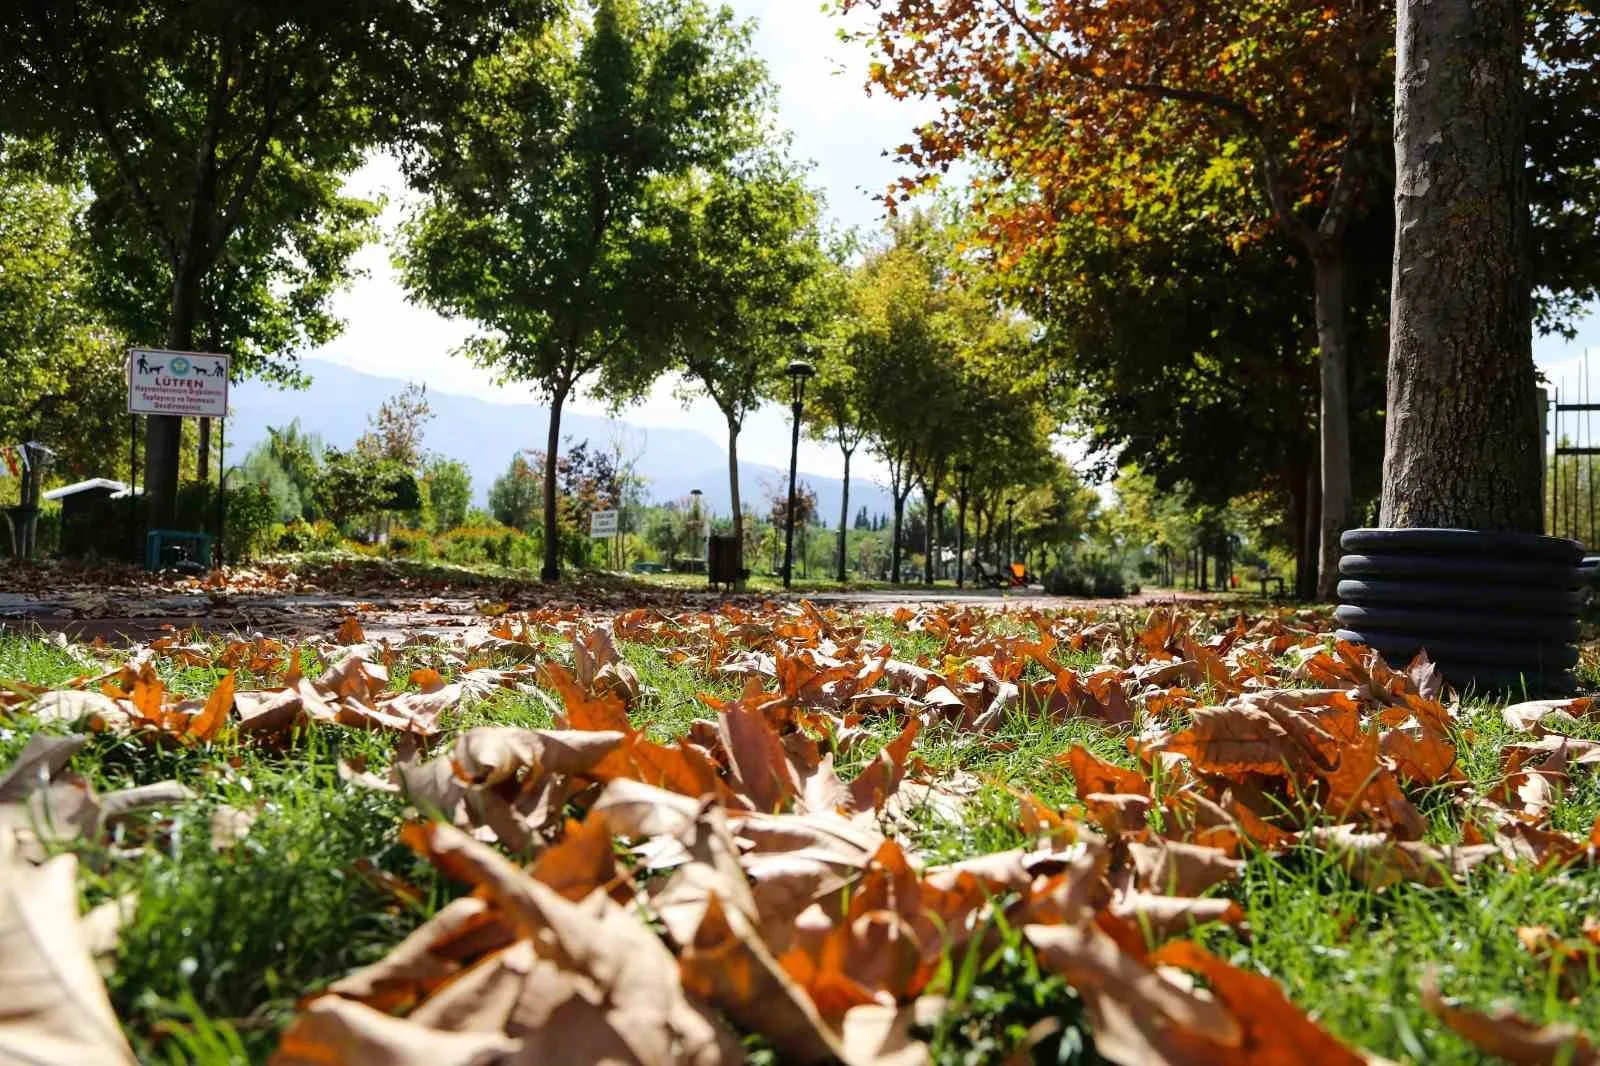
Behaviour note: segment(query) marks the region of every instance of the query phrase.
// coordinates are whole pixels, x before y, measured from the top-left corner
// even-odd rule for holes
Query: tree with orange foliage
[[[1137,206],[1170,198],[1177,183],[1248,184],[1256,190],[1230,228],[1239,244],[1257,239],[1276,226],[1313,265],[1320,376],[1321,590],[1328,596],[1336,576],[1339,534],[1349,524],[1351,507],[1346,295],[1347,237],[1364,187],[1385,165],[1392,12],[1376,0],[1248,0],[1226,4],[1171,5],[1152,0],[1114,0],[1093,4],[1054,0],[840,0],[843,11],[864,8],[876,13],[874,83],[893,96],[928,96],[943,102],[942,112],[898,152],[915,170],[890,200],[903,200],[963,158],[980,165],[974,186],[984,236],[1003,267],[1055,235],[1061,219],[1088,214],[1104,225],[1129,227]],[[1206,170],[1183,172],[1181,166],[1199,160]]]

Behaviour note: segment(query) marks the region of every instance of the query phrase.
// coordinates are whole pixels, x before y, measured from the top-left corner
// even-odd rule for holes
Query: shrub
[[[1121,567],[1105,559],[1091,557],[1083,559],[1070,559],[1046,575],[1043,583],[1047,594],[1088,598],[1119,598],[1129,594],[1130,585]],[[1139,588],[1135,585],[1130,589],[1136,593]]]

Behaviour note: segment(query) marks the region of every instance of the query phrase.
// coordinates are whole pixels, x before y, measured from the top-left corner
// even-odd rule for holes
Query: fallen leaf
[[[97,1066],[135,1063],[91,956],[77,910],[76,858],[70,854],[58,856],[34,868],[18,855],[14,839],[7,832],[0,840],[0,998],[6,1005],[0,1024],[0,1060],[56,1066]]]
[[[1568,1066],[1597,1066],[1600,1062],[1600,1052],[1583,1032],[1569,1023],[1552,1023],[1541,1026],[1527,1020],[1508,1007],[1485,1013],[1455,1004],[1442,996],[1435,977],[1431,973],[1422,979],[1421,996],[1424,1007],[1453,1031],[1481,1050],[1510,1062],[1521,1064],[1564,1064]]]
[[[445,1032],[384,1014],[365,1005],[333,996],[324,996],[310,1002],[284,1033],[269,1066],[503,1066],[508,1066],[523,1048],[523,1042],[493,1032]]]

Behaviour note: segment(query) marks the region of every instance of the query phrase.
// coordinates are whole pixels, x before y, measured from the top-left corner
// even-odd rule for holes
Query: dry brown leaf
[[[1151,964],[1173,966],[1202,975],[1211,991],[1242,1028],[1241,1040],[1219,1048],[1202,1032],[1181,1029],[1174,1034],[1180,1045],[1190,1049],[1186,1061],[1265,1066],[1296,1066],[1315,1062],[1319,1066],[1363,1066],[1366,1060],[1339,1042],[1307,1017],[1286,998],[1277,983],[1270,978],[1234,967],[1189,941],[1174,941],[1158,949],[1150,958]]]
[[[651,903],[673,940],[680,945],[691,943],[701,925],[711,896],[715,896],[740,915],[747,927],[756,927],[762,918],[740,863],[739,851],[722,812],[709,798],[702,805],[693,824],[680,835],[688,861],[676,868],[668,879],[651,898]]]
[[[542,851],[530,871],[531,876],[554,889],[569,900],[581,900],[596,890],[609,891],[618,883],[619,875],[612,849],[612,833],[605,812],[592,809],[582,823],[568,821],[562,840]]]
[[[362,644],[366,639],[364,631],[357,617],[353,614],[346,617],[337,630],[334,638],[336,643],[347,646]]]
[[[64,724],[71,728],[86,728],[94,730],[126,731],[131,725],[130,716],[113,700],[99,692],[84,690],[65,690],[42,693],[28,708],[41,725]]]
[[[1197,896],[1217,885],[1236,879],[1245,866],[1244,862],[1230,857],[1219,848],[1172,841],[1160,840],[1153,844],[1129,843],[1127,847],[1140,888],[1159,894],[1182,896]]]
[[[17,801],[48,785],[66,766],[74,755],[87,741],[87,737],[79,735],[54,735],[35,733],[0,780],[0,803]]]
[[[483,787],[493,787],[514,777],[525,769],[531,778],[545,773],[582,774],[594,768],[624,743],[625,734],[613,731],[537,730],[508,727],[478,727],[459,734],[452,747],[450,759],[463,782]]]
[[[1150,785],[1143,775],[1135,771],[1116,766],[1098,758],[1081,745],[1076,745],[1064,756],[1057,756],[1054,761],[1066,767],[1074,780],[1077,794],[1081,797],[1094,793],[1150,796]]]
[[[330,995],[313,1000],[284,1032],[278,1048],[270,1060],[270,1066],[510,1066],[524,1043],[493,1032],[445,1032],[384,1014],[365,1005]]]
[[[101,971],[109,975],[111,962],[120,946],[122,929],[131,921],[137,912],[139,895],[135,890],[97,905],[84,914],[80,924],[85,943],[91,955],[100,965]]]
[[[1184,1061],[1174,1057],[1145,1057],[1153,1048],[1169,1052],[1178,1035],[1192,1034],[1219,1048],[1237,1048],[1243,1040],[1243,1029],[1229,1011],[1206,995],[1178,985],[1126,951],[1097,925],[1029,925],[1022,929],[1044,968],[1065,978],[1088,1003],[1097,1049],[1113,1061],[1132,1066],[1147,1062]]]
[[[756,810],[771,813],[787,808],[800,790],[793,768],[787,759],[784,747],[761,705],[766,700],[759,680],[751,677],[741,698],[720,707],[717,722],[718,732],[726,752],[737,790],[748,798]]]
[[[889,742],[848,787],[849,809],[853,811],[881,810],[886,800],[895,793],[905,773],[905,764],[921,727],[921,722],[913,717],[893,740]]]
[[[44,1066],[104,1066],[135,1063],[94,964],[78,914],[77,861],[72,855],[61,855],[36,868],[22,859],[9,832],[0,838],[0,998],[6,1005],[0,1020],[0,1060]]]
[[[582,1012],[583,1029],[562,1034],[562,1039],[593,1038],[599,1046],[624,1048],[642,1064],[683,1062],[708,1065],[726,1060],[730,1036],[683,993],[675,960],[662,942],[639,918],[599,891],[575,903],[525,874],[497,852],[447,824],[410,824],[402,830],[402,839],[449,875],[474,885],[492,901],[516,930],[533,942],[539,957],[592,983],[597,996]],[[560,1033],[561,1013],[546,1003],[548,1024]],[[582,1006],[569,998],[560,1002]]]
[[[208,696],[200,713],[186,724],[185,734],[199,740],[206,741],[214,739],[222,730],[234,705],[235,689],[235,673],[230,670],[214,687]]]
[[[512,935],[481,898],[465,896],[446,905],[382,959],[331,984],[328,992],[364,1003],[386,1013],[411,1009],[457,972],[474,950],[492,950],[509,944]]]
[[[1502,718],[1509,728],[1522,732],[1531,732],[1546,726],[1546,724],[1568,726],[1576,724],[1576,719],[1592,713],[1595,701],[1591,696],[1577,698],[1527,701],[1507,706],[1501,712]]]
[[[1563,1063],[1567,1066],[1600,1066],[1600,1052],[1583,1032],[1569,1023],[1552,1023],[1540,1026],[1522,1017],[1509,1007],[1486,1013],[1454,1004],[1442,997],[1435,977],[1429,973],[1421,983],[1421,996],[1424,1007],[1456,1033],[1483,1051],[1514,1063],[1536,1065]]]
[[[1362,832],[1348,825],[1312,829],[1309,836],[1329,854],[1335,857],[1356,881],[1375,889],[1382,889],[1403,881],[1436,887],[1464,877],[1479,865],[1502,857],[1502,849],[1493,844],[1469,844],[1438,846],[1418,841],[1398,841],[1383,832]]]
[[[844,1061],[850,1066],[921,1066],[931,1061],[928,1046],[910,1035],[913,1027],[934,1025],[945,1008],[945,1001],[939,997],[924,996],[907,1005],[868,1004],[855,1007],[846,1012],[841,1026]]]
[[[785,1062],[818,1063],[844,1058],[843,1049],[807,994],[786,973],[754,932],[713,893],[708,899],[701,925],[679,956],[684,987],[703,1000],[718,1007],[743,1028],[762,1033]]]

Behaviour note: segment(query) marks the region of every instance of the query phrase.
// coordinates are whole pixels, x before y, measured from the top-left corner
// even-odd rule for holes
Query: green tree
[[[323,516],[317,497],[316,487],[321,478],[326,447],[319,434],[302,430],[298,417],[284,427],[268,427],[268,449],[271,456],[287,475],[299,496],[302,506],[301,517],[313,522]]]
[[[927,496],[936,497],[948,465],[953,439],[945,427],[961,415],[963,398],[960,356],[968,323],[945,256],[944,238],[930,218],[920,214],[890,223],[888,244],[868,255],[860,268],[856,314],[859,320],[851,348],[859,407],[874,450],[889,468],[891,495],[894,503],[891,571],[894,582],[900,581],[906,500],[920,482]]]
[[[488,498],[489,510],[496,520],[507,526],[525,531],[533,527],[535,516],[539,513],[541,492],[539,474],[523,453],[519,452],[513,458],[507,470],[492,484]]]
[[[667,568],[672,569],[679,549],[687,542],[685,514],[674,501],[651,510],[645,518],[644,535],[646,543],[660,553]]]
[[[120,336],[100,319],[91,302],[74,234],[80,212],[67,190],[25,175],[0,154],[0,366],[0,444],[11,445],[37,440],[54,450],[53,469],[71,475],[109,475],[122,467],[127,433],[122,365],[126,359]],[[42,467],[32,466],[22,491],[24,505],[35,506],[42,483]]]
[[[463,462],[436,455],[430,457],[424,466],[421,481],[423,491],[431,517],[433,532],[438,533],[459,527],[464,524],[471,502],[472,485],[470,471]]]
[[[242,481],[256,484],[266,493],[271,502],[274,521],[287,522],[303,517],[303,507],[300,494],[290,474],[274,457],[269,441],[259,444],[249,452],[235,470],[236,476],[230,477],[230,490]]]
[[[418,510],[421,506],[421,496],[413,473],[398,463],[361,449],[338,450],[329,448],[326,454],[325,464],[315,490],[318,505],[327,517],[348,531],[362,525],[362,532],[371,532],[373,520],[382,514]]]
[[[377,412],[368,416],[368,428],[357,441],[356,448],[393,462],[406,469],[415,471],[421,467],[424,457],[423,440],[426,424],[435,417],[427,400],[425,384],[409,383],[404,390],[384,401]]]
[[[194,349],[208,292],[221,299],[214,274],[227,255],[242,248],[235,262],[259,264],[263,248],[288,255],[284,230],[295,218],[286,201],[309,186],[302,175],[338,176],[359,166],[365,151],[454,108],[449,91],[460,68],[482,49],[495,49],[508,26],[542,14],[545,0],[420,0],[376,6],[356,17],[347,5],[300,0],[266,0],[246,5],[122,0],[85,0],[71,5],[31,0],[11,7],[0,26],[0,132],[36,138],[82,166],[98,201],[122,201],[135,214],[160,266],[160,277],[144,291],[159,309],[167,348]],[[146,478],[152,524],[169,525],[175,511],[181,420],[160,416],[148,420]]]
[[[563,405],[581,382],[613,400],[638,394],[661,370],[671,325],[644,296],[663,262],[666,234],[655,215],[660,192],[692,168],[715,169],[753,141],[766,78],[748,50],[748,30],[735,25],[726,9],[713,15],[697,0],[595,0],[546,33],[525,33],[473,69],[471,93],[429,144],[431,159],[416,179],[428,202],[407,224],[400,260],[402,280],[413,298],[447,315],[467,318],[485,329],[464,346],[464,353],[508,379],[530,383],[550,401],[544,477],[544,580],[560,576],[556,467]]]
[[[678,363],[696,391],[710,398],[722,413],[727,431],[730,493],[734,532],[743,541],[743,516],[739,485],[738,440],[747,416],[780,389],[786,363],[797,355],[821,325],[815,282],[824,265],[818,230],[816,199],[784,159],[764,150],[717,172],[692,171],[664,193],[669,263],[657,276],[662,302],[679,331],[673,341]]]
[[[819,273],[813,288],[823,323],[814,353],[816,373],[807,390],[805,430],[812,439],[838,446],[843,464],[835,578],[841,583],[846,582],[849,559],[847,528],[853,457],[867,437],[868,427],[862,411],[861,383],[857,363],[857,340],[862,327],[855,283],[862,275],[847,269],[843,263],[854,250],[853,237],[834,241],[823,269]],[[864,509],[855,526],[862,529]]]

